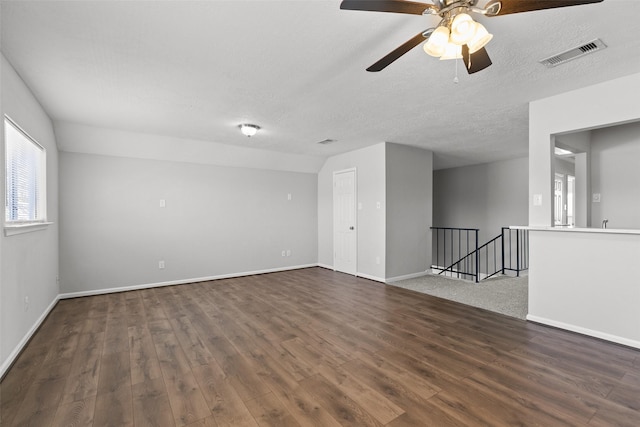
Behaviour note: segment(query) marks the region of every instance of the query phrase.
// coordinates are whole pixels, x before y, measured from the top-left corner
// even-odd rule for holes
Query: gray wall
[[[608,227],[620,229],[640,229],[640,122],[605,128],[592,131],[591,140],[591,193],[601,193],[601,203],[591,203],[591,227],[600,227],[603,219],[609,219]]]
[[[480,245],[499,234],[502,226],[526,225],[528,221],[528,158],[515,159],[471,166],[438,170],[434,172],[433,193],[433,226],[445,227],[480,228]]]
[[[318,190],[318,263],[327,267],[333,267],[333,172],[356,167],[357,183],[357,200],[359,204],[357,214],[357,244],[358,248],[357,265],[357,274],[384,282],[385,276],[386,197],[385,192],[385,142],[370,147],[331,157],[327,160],[318,174],[317,182]],[[376,208],[376,202],[380,202],[380,209]]]
[[[318,175],[318,264],[333,268],[333,172],[353,168],[357,170],[357,200],[358,204],[357,219],[357,275],[382,281],[403,276],[424,273],[430,264],[431,256],[431,237],[427,230],[431,224],[432,200],[432,170],[433,156],[430,151],[391,143],[383,143],[329,158]]]
[[[571,175],[575,176],[575,163],[569,161],[561,158],[556,157],[555,161],[554,168],[555,173],[566,175]]]
[[[58,272],[58,155],[52,123],[46,113],[6,59],[2,55],[1,68],[1,100],[2,115],[7,114],[46,149],[47,163],[47,208],[48,220],[52,222],[46,229],[18,235],[6,236],[0,233],[0,359],[1,373],[12,353],[35,325],[58,295],[59,289],[56,279]],[[5,184],[5,168],[1,167],[0,185],[4,201]],[[4,140],[4,118],[0,117],[1,136]],[[4,149],[0,149],[0,164],[4,165]],[[30,303],[27,311],[24,304],[25,297],[29,297]]]
[[[309,173],[317,173],[324,162],[324,158],[316,156],[281,152],[260,148],[265,141],[261,141],[250,147],[235,145],[230,140],[226,143],[153,134],[98,127],[60,121],[56,121],[54,125],[58,146],[60,151],[109,156],[201,164],[246,168]],[[238,133],[237,138],[246,138]]]
[[[397,144],[387,143],[386,148],[386,198],[387,202],[386,225],[386,278],[391,279],[426,271],[431,266],[431,233],[429,229],[432,222],[433,158],[432,152],[417,148]]]
[[[63,152],[60,156],[61,264],[61,288],[62,293],[81,292],[121,287],[179,281],[312,264],[317,263],[317,191],[315,174],[252,169]],[[281,257],[282,250],[291,250],[291,257]],[[158,269],[159,260],[165,260],[165,269]],[[166,207],[160,208],[160,199],[165,200]]]

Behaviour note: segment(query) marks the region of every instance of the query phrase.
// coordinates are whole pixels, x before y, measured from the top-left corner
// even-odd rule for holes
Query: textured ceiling
[[[486,47],[495,65],[476,74],[467,75],[461,62],[457,63],[459,83],[455,85],[456,61],[437,61],[417,47],[380,73],[368,73],[364,69],[412,36],[438,23],[435,17],[339,10],[340,1],[234,1],[2,1],[2,51],[55,121],[173,136],[324,157],[386,141],[428,148],[436,153],[436,168],[449,167],[523,156],[528,152],[528,102],[640,71],[640,39],[637,35],[640,0],[608,0],[604,3],[479,19],[495,37]],[[550,69],[538,64],[539,60],[600,37],[609,48]],[[254,122],[264,129],[255,137],[248,139],[237,131],[240,122]],[[329,137],[338,141],[329,145],[315,144]]]

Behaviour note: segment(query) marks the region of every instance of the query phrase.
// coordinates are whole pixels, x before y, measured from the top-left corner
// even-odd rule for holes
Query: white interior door
[[[333,193],[334,223],[334,270],[350,274],[356,275],[357,244],[356,233],[356,170],[348,170],[334,173],[334,189]]]
[[[564,223],[563,219],[564,215],[564,199],[563,195],[564,191],[563,180],[564,180],[564,176],[560,174],[555,174],[555,182],[554,186],[555,190],[554,195],[554,225],[563,225]]]
[[[575,226],[575,218],[576,200],[575,195],[576,189],[574,176],[568,175],[567,178],[567,193],[566,204],[567,208],[566,212],[567,218],[567,224],[570,226]]]

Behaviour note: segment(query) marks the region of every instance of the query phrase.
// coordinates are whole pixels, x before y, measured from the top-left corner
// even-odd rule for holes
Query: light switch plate
[[[592,202],[595,203],[600,203],[601,201],[601,194],[599,193],[593,193],[592,198]]]
[[[533,197],[533,205],[536,206],[541,206],[542,204],[542,195],[540,194],[534,194]]]

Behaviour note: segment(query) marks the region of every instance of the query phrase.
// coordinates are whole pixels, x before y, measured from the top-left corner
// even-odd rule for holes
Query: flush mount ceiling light
[[[242,134],[248,137],[254,136],[260,129],[261,128],[257,125],[251,124],[241,124],[237,127],[239,127]]]
[[[366,11],[388,12],[432,16],[439,16],[440,20],[436,27],[430,28],[418,34],[368,68],[367,71],[377,72],[382,70],[413,48],[426,40],[423,48],[426,53],[443,60],[462,58],[469,74],[488,68],[492,63],[484,47],[493,37],[483,25],[473,19],[471,14],[493,17],[522,12],[603,2],[602,0],[490,0],[485,2],[483,7],[476,6],[480,0],[433,0],[433,4],[400,0],[342,0],[340,9]]]

